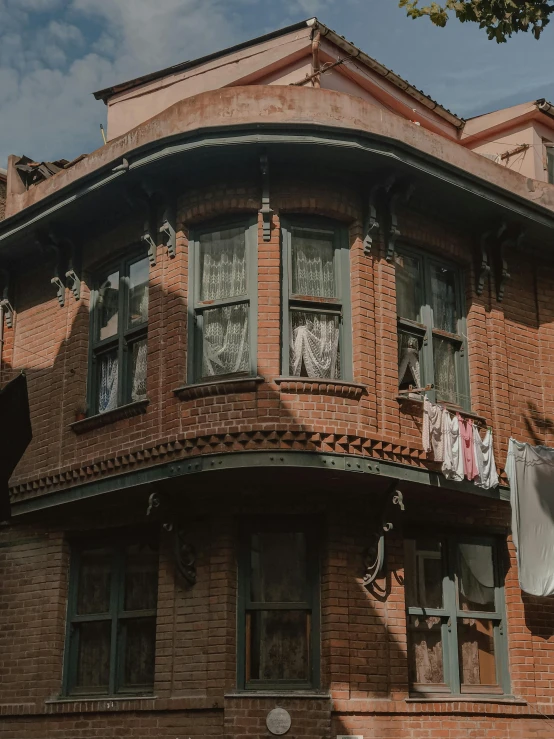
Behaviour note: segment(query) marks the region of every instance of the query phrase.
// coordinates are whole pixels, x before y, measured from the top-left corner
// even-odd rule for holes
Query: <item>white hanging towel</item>
[[[434,460],[438,462],[442,462],[444,458],[443,419],[444,413],[447,412],[443,407],[432,403],[425,396],[424,401],[422,439],[423,447],[426,452],[432,451]]]
[[[490,429],[488,429],[483,440],[481,439],[478,427],[474,423],[473,430],[473,434],[474,452],[479,475],[474,479],[474,483],[481,488],[488,489],[495,487],[499,484],[494,455],[492,433]]]
[[[506,471],[510,483],[512,514],[512,533],[517,552],[520,588],[525,592],[537,596],[547,596],[554,595],[554,449],[544,446],[534,446],[518,442],[512,438],[509,443]]]
[[[442,467],[442,471],[446,478],[459,481],[464,480],[464,466],[459,424],[457,416],[452,416],[445,410],[443,417],[443,433],[444,459]]]

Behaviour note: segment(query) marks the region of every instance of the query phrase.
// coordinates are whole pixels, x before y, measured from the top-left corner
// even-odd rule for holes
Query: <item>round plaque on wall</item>
[[[279,736],[287,733],[291,726],[291,718],[289,713],[283,708],[275,708],[270,711],[266,719],[266,724],[268,729],[271,734]]]

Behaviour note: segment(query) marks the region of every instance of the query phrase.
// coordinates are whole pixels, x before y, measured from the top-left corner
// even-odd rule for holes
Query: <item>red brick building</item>
[[[463,146],[464,122],[313,19],[232,49],[100,92],[108,107],[108,144],[75,162],[38,163],[10,157],[5,218],[0,227],[0,257],[5,285],[2,383],[22,368],[28,376],[34,438],[12,480],[12,520],[0,529],[0,734],[8,739],[133,737],[242,739],[286,734],[297,739],[350,736],[390,739],[551,737],[554,730],[554,602],[521,593],[510,532],[509,490],[503,470],[509,437],[548,445],[554,442],[552,260],[554,189],[543,175],[528,179]],[[422,444],[422,393],[406,391],[417,382],[446,406],[492,430],[501,486],[489,489],[447,479]],[[482,575],[466,564],[477,557]]]

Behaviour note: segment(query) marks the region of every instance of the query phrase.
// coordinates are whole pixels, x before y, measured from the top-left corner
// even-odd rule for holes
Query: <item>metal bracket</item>
[[[389,532],[393,529],[393,524],[390,518],[389,506],[394,505],[398,505],[401,511],[405,510],[402,493],[397,488],[399,480],[395,479],[387,489],[384,495],[382,509],[379,523],[372,535],[372,541],[366,550],[364,558],[365,566],[365,572],[363,576],[363,583],[366,587],[372,584],[384,570],[385,560],[385,534]]]
[[[155,510],[162,521],[162,526],[171,536],[175,565],[178,572],[190,585],[194,585],[197,580],[196,561],[196,552],[194,546],[187,541],[185,532],[182,526],[177,523],[175,513],[167,496],[162,497],[156,491],[149,496],[146,514],[148,516],[152,515]]]
[[[391,262],[394,256],[397,238],[401,235],[398,225],[397,205],[401,202],[407,203],[412,196],[415,186],[413,182],[400,182],[396,185],[392,185],[387,189],[390,193],[388,200],[387,206],[389,222],[389,227],[387,236],[386,251],[385,255],[386,261]]]
[[[175,217],[175,210],[173,206],[167,206],[162,217],[162,223],[158,231],[167,238],[166,244],[168,251],[168,256],[173,259],[176,255],[176,240]]]
[[[262,178],[262,197],[261,195],[262,206],[259,211],[262,216],[263,224],[262,229],[263,240],[267,242],[271,237],[271,226],[273,211],[270,206],[269,162],[267,154],[260,154],[260,167]]]

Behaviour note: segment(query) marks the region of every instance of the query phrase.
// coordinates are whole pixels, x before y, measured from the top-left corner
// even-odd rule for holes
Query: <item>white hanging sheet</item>
[[[512,438],[509,443],[506,471],[510,483],[512,514],[512,534],[517,553],[520,587],[524,592],[537,596],[547,596],[554,595],[554,449],[544,446],[532,446],[526,443],[521,443]]]

